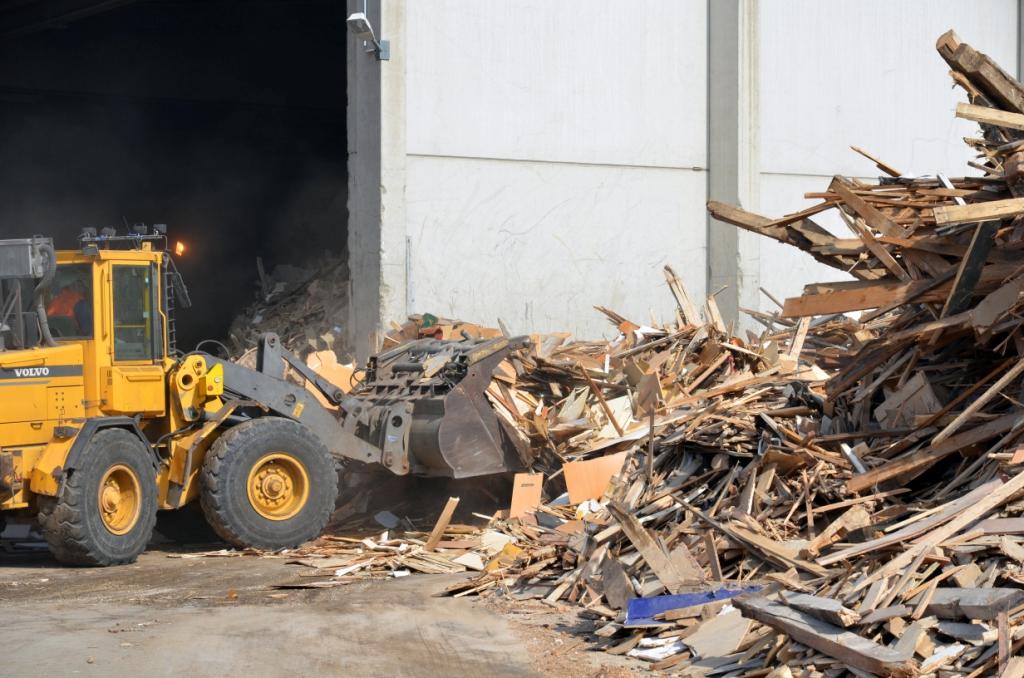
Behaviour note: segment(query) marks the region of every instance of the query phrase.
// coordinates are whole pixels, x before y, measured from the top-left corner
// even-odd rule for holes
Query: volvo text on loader
[[[506,422],[495,416],[484,395],[496,365],[527,342],[523,339],[416,340],[371,358],[358,384],[348,393],[323,379],[268,334],[261,338],[255,370],[204,352],[179,353],[175,345],[174,306],[189,304],[187,292],[166,248],[166,227],[135,226],[128,235],[85,228],[76,249],[56,252],[50,239],[41,237],[0,241],[0,531],[5,517],[35,518],[54,555],[66,563],[105,566],[134,561],[150,540],[158,510],[176,510],[198,500],[208,524],[231,545],[273,550],[294,547],[320,534],[336,504],[339,469],[356,462],[385,468],[394,473],[459,478],[523,469],[528,451]],[[284,379],[286,368],[299,378]]]

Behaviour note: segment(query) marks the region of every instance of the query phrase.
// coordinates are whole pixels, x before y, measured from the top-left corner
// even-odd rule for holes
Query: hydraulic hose
[[[56,273],[56,253],[51,245],[44,243],[39,245],[39,250],[47,256],[47,267],[42,278],[35,288],[33,298],[42,337],[46,346],[53,347],[57,345],[53,338],[49,327],[44,296],[50,289]]]

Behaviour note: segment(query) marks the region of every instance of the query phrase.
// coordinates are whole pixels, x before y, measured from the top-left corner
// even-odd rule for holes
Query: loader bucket
[[[370,359],[364,383],[353,392],[343,408],[350,412],[359,412],[360,424],[356,429],[359,436],[383,449],[382,463],[395,473],[462,478],[524,470],[529,454],[528,440],[497,415],[486,394],[496,368],[511,352],[529,345],[528,339],[502,339],[457,341],[430,339],[416,340]],[[401,422],[411,417],[408,429]]]
[[[523,470],[528,446],[496,414],[485,392],[491,381],[495,367],[507,356],[507,351],[499,351],[470,367],[466,377],[444,398],[440,415],[414,412],[413,435],[410,450],[417,460],[431,468],[431,474],[462,478]]]

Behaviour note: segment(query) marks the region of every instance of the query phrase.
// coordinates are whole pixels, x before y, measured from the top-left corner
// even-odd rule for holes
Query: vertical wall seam
[[[711,30],[711,21],[712,3],[716,0],[708,0],[705,16],[705,30],[707,34],[705,41],[705,50],[707,54],[705,58],[705,166],[709,169],[705,177],[705,202],[711,200],[712,163],[711,156],[711,117],[712,113],[711,96],[712,63]],[[711,218],[705,215],[705,293],[711,293],[712,271]]]

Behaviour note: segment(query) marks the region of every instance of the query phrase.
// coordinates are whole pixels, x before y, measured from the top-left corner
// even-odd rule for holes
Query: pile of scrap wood
[[[609,652],[633,655],[684,675],[809,676],[1024,676],[1024,637],[1024,358],[1024,187],[1020,182],[1024,152],[1024,88],[989,59],[947,32],[937,46],[969,100],[956,114],[981,123],[982,137],[966,141],[979,153],[977,178],[911,177],[872,157],[885,176],[874,184],[836,177],[813,208],[774,220],[714,202],[708,206],[716,218],[797,247],[856,280],[810,285],[800,297],[786,300],[781,313],[758,316],[770,327],[760,339],[742,342],[728,337],[710,304],[703,322],[682,293],[679,323],[661,330],[636,327],[621,318],[625,345],[571,344],[515,371],[494,398],[529,436],[568,462],[558,473],[569,480],[573,463],[598,464],[611,452],[625,452],[608,475],[608,468],[592,469],[579,492],[516,510],[493,525],[515,539],[504,565],[450,588],[454,595],[497,592],[579,607],[593,622],[593,638]],[[849,227],[852,238],[838,238],[811,218],[833,209]],[[586,431],[575,432],[571,396],[583,392]],[[595,406],[615,431],[594,432]],[[537,409],[526,411],[515,400],[537,398]],[[546,363],[565,355],[557,369]]]
[[[336,534],[329,526],[327,534],[297,549],[277,554],[267,554],[249,550],[246,554],[285,558],[291,563],[309,568],[295,581],[279,584],[275,588],[331,588],[366,579],[382,579],[402,577],[415,573],[430,574],[451,574],[469,570],[490,571],[511,564],[513,554],[518,552],[511,544],[515,539],[499,531],[452,522],[460,498],[450,496],[429,531],[419,531],[408,517],[401,519],[389,511],[378,512],[374,517],[376,524],[389,527],[383,532],[356,536]],[[218,557],[240,553],[235,551],[220,550],[209,552],[188,554],[184,557]]]
[[[307,267],[277,265],[271,274],[265,270],[261,259],[257,259],[258,285],[255,301],[234,320],[229,331],[230,350],[235,359],[255,346],[263,333],[274,332],[280,336],[285,347],[302,356],[311,351],[337,350],[340,354],[344,348],[344,328],[348,321],[349,275],[346,256],[325,252],[317,264]]]

